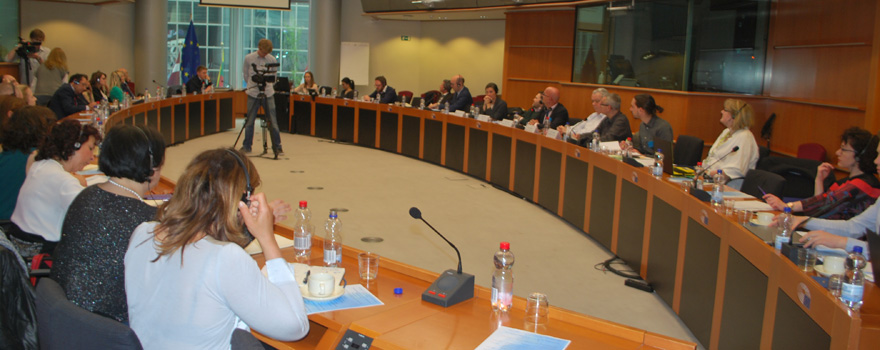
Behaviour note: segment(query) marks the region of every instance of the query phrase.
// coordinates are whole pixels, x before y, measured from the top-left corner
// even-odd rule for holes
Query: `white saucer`
[[[815,265],[814,267],[814,271],[825,277],[830,277],[832,274],[825,271],[824,269],[824,265]]]
[[[304,299],[315,301],[327,301],[334,300],[342,296],[345,292],[345,288],[341,286],[336,286],[334,293],[329,296],[323,297],[318,297],[312,296],[308,290],[308,286],[301,286],[301,293]]]
[[[750,223],[754,225],[761,226],[769,226],[769,222],[768,224],[761,224],[758,220],[757,218],[754,218],[750,220]]]

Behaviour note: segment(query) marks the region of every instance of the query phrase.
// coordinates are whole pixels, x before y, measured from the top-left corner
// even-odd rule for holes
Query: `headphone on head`
[[[148,177],[153,175],[154,171],[154,157],[152,147],[152,143],[149,137],[143,129],[139,126],[134,126],[144,138],[148,146],[149,164],[148,168],[149,169]]]
[[[84,128],[86,127],[82,124],[79,124],[79,132],[74,144],[74,149],[78,151],[82,146],[82,144],[80,141],[81,137],[82,139]]]
[[[251,184],[249,173],[246,165],[239,155],[235,152],[229,149],[225,150],[232,155],[236,160],[241,167],[244,173],[246,181],[246,192],[242,196],[242,202],[249,205],[250,203],[250,197],[253,192],[253,188]]]

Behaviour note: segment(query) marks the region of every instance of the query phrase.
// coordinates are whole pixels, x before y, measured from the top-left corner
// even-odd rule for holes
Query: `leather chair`
[[[797,158],[772,156],[768,156],[758,161],[757,169],[768,171],[781,176],[786,180],[781,199],[785,199],[792,200],[812,197],[814,193],[815,180],[817,168],[821,162],[816,160]],[[824,186],[826,188],[831,186],[835,180],[833,176],[829,176],[825,179]]]
[[[797,154],[797,158],[808,159],[814,160],[822,162],[826,161],[827,157],[827,152],[825,148],[821,144],[815,143],[805,143],[798,146]]]
[[[701,160],[704,147],[704,141],[697,137],[686,135],[679,135],[679,136],[674,146],[673,156],[673,160],[676,165],[683,166],[696,166]]]
[[[37,286],[36,295],[36,306],[39,337],[41,348],[48,349],[142,349],[139,339],[132,329],[124,324],[109,318],[98,315],[81,308],[68,300],[64,291],[56,282],[48,278],[42,278]]]
[[[5,235],[0,230],[0,283],[0,309],[4,310],[0,318],[0,349],[38,349],[37,316],[35,307],[34,292],[28,281],[28,268],[21,256],[14,250],[12,243],[7,240]]]
[[[426,105],[432,104],[437,102],[438,101],[441,94],[440,91],[436,90],[430,90],[420,95],[423,101],[424,100]]]
[[[398,101],[403,101],[403,100],[405,96],[405,100],[408,103],[412,101],[413,93],[412,91],[400,91],[398,94]]]
[[[768,194],[773,194],[783,199],[783,189],[785,184],[785,180],[782,176],[763,170],[754,169],[748,171],[743,181],[740,191],[760,199],[765,191]]]

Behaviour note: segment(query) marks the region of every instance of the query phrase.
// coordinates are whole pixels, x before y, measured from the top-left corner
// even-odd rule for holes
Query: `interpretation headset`
[[[858,161],[868,148],[870,148],[874,140],[874,139],[878,137],[877,135],[872,135],[872,136],[868,141],[864,147],[855,155],[855,160]]]
[[[82,144],[80,141],[81,137],[82,139],[84,128],[86,127],[82,124],[79,124],[79,132],[74,144],[74,149],[78,151],[82,146]]]
[[[241,167],[244,173],[246,181],[246,192],[242,196],[241,201],[245,203],[248,207],[250,203],[250,198],[253,192],[253,188],[251,184],[249,173],[246,165],[238,154],[232,150],[226,148],[226,151],[232,155],[236,160]],[[242,224],[243,233],[248,240],[248,243],[254,239],[253,235],[249,231],[246,225]]]
[[[148,146],[149,164],[149,169],[148,177],[153,175],[154,171],[154,156],[152,148],[152,144],[151,140],[143,129],[139,126],[134,126],[144,138],[146,141]]]

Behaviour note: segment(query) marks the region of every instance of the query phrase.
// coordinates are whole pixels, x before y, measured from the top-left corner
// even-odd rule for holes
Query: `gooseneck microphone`
[[[455,250],[458,257],[458,271],[450,269],[442,273],[422,295],[422,300],[439,305],[444,307],[448,307],[473,298],[474,292],[474,277],[473,275],[462,272],[462,263],[460,253],[456,246],[452,243],[431,225],[422,217],[421,212],[418,208],[412,207],[409,211],[410,216],[423,222],[442,238]]]
[[[732,150],[708,166],[703,168],[703,170],[695,175],[694,179],[695,179],[696,182],[696,179],[702,176],[713,166],[731,154],[735,153],[739,150],[739,146],[734,146]]]
[[[165,86],[159,83],[155,80],[152,80],[152,82],[160,87],[165,88]]]
[[[456,251],[459,262],[458,261],[458,266],[457,273],[460,274],[462,273],[462,266],[460,253],[456,246],[452,243],[446,238],[423,218],[422,217],[421,212],[417,207],[412,207],[409,211],[410,216],[415,219],[419,219],[425,223],[429,227],[442,238]]]

